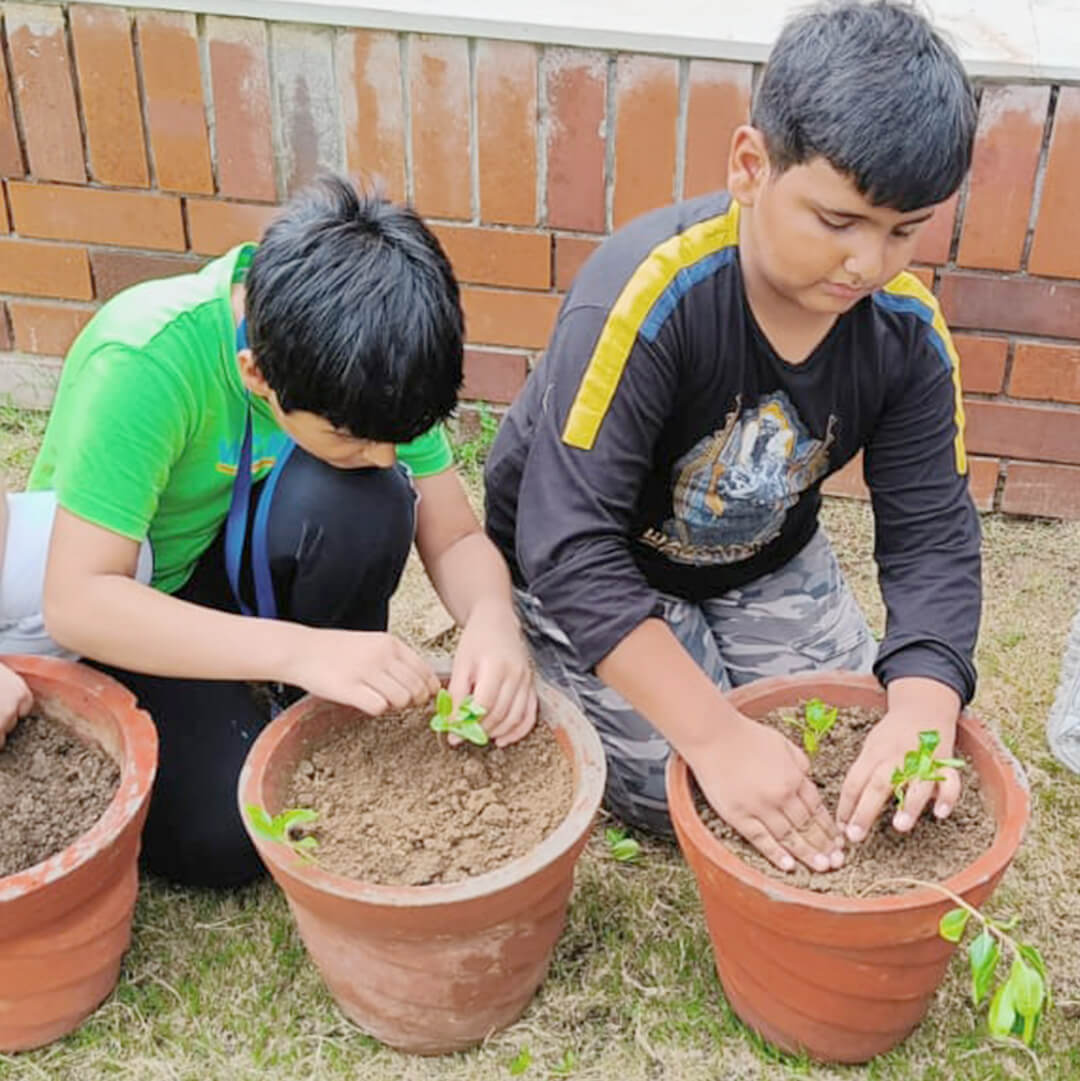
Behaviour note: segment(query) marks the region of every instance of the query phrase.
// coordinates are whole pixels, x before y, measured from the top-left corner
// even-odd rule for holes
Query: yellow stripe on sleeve
[[[904,271],[885,285],[884,291],[890,295],[914,298],[927,307],[932,314],[931,326],[941,341],[949,357],[954,390],[955,452],[956,467],[959,474],[966,474],[968,470],[966,451],[964,441],[965,419],[962,392],[960,359],[936,298],[914,274]]]
[[[711,255],[737,243],[739,204],[733,200],[724,215],[705,220],[666,240],[654,248],[637,268],[621,292],[608,316],[583,376],[565,423],[562,438],[564,443],[585,450],[592,449],[641,327],[654,305],[673,282],[680,271]]]

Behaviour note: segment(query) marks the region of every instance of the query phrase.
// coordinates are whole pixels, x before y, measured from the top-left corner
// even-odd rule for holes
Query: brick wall
[[[242,240],[255,239],[282,200],[324,166],[382,177],[391,195],[409,198],[436,228],[461,278],[468,325],[467,397],[510,401],[544,344],[565,288],[601,237],[643,210],[722,185],[729,133],[746,116],[754,71],[750,65],[460,38],[333,28],[95,6],[4,3],[0,77],[0,391],[25,404],[47,405],[67,346],[101,302],[144,277],[183,272]],[[938,293],[961,352],[974,492],[982,509],[1080,518],[1080,215],[1069,212],[1070,184],[1080,169],[1080,86],[982,84],[979,136],[971,179],[922,240],[915,269]],[[832,479],[832,491],[859,494],[857,468]]]

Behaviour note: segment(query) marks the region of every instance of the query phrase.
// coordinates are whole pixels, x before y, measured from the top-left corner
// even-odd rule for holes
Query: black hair
[[[245,280],[248,340],[259,369],[285,412],[311,411],[360,439],[399,443],[413,439],[453,412],[462,380],[464,323],[456,279],[441,245],[412,209],[391,203],[377,194],[360,193],[343,177],[327,174],[299,193],[266,230]]]
[[[970,165],[977,118],[976,95],[957,55],[912,4],[888,0],[863,3],[847,0],[817,6],[788,20],[771,51],[754,99],[750,122],[763,133],[772,166],[779,173],[820,156],[852,180],[858,191],[872,203],[905,212],[942,202],[958,188]]]

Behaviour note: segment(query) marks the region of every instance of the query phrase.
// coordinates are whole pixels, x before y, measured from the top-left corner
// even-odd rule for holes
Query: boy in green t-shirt
[[[243,882],[260,871],[236,810],[235,785],[244,757],[265,719],[244,681],[280,682],[374,713],[428,701],[439,685],[429,662],[386,630],[389,603],[413,540],[438,594],[463,629],[449,687],[456,697],[470,692],[488,711],[482,723],[499,745],[522,738],[536,721],[536,695],[503,561],[476,521],[456,473],[441,422],[454,409],[462,378],[463,322],[456,281],[440,245],[412,210],[358,194],[342,179],[329,176],[299,195],[270,227],[259,246],[238,248],[192,275],[144,283],[114,298],[90,322],[70,351],[29,488],[55,491],[57,506],[45,577],[44,620],[54,641],[106,668],[134,690],[157,724],[162,756],[142,846],[148,867],[186,884],[225,885]],[[148,540],[154,562],[150,587],[135,579],[138,556]]]

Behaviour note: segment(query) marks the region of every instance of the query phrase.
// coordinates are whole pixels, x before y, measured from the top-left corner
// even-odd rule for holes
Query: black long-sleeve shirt
[[[882,681],[914,675],[936,678],[970,700],[976,683],[972,658],[981,607],[979,524],[967,487],[958,361],[935,299],[913,276],[904,273],[842,315],[806,361],[792,365],[778,356],[760,330],[744,296],[737,246],[737,204],[723,192],[654,211],[609,238],[582,269],[561,310],[548,350],[505,419],[487,460],[487,529],[508,560],[516,581],[536,594],[573,643],[583,663],[591,668],[645,619],[660,614],[658,590],[695,600],[715,595],[782,567],[810,540],[817,526],[821,482],[862,450],[875,516],[875,553],[889,621],[874,670]]]

